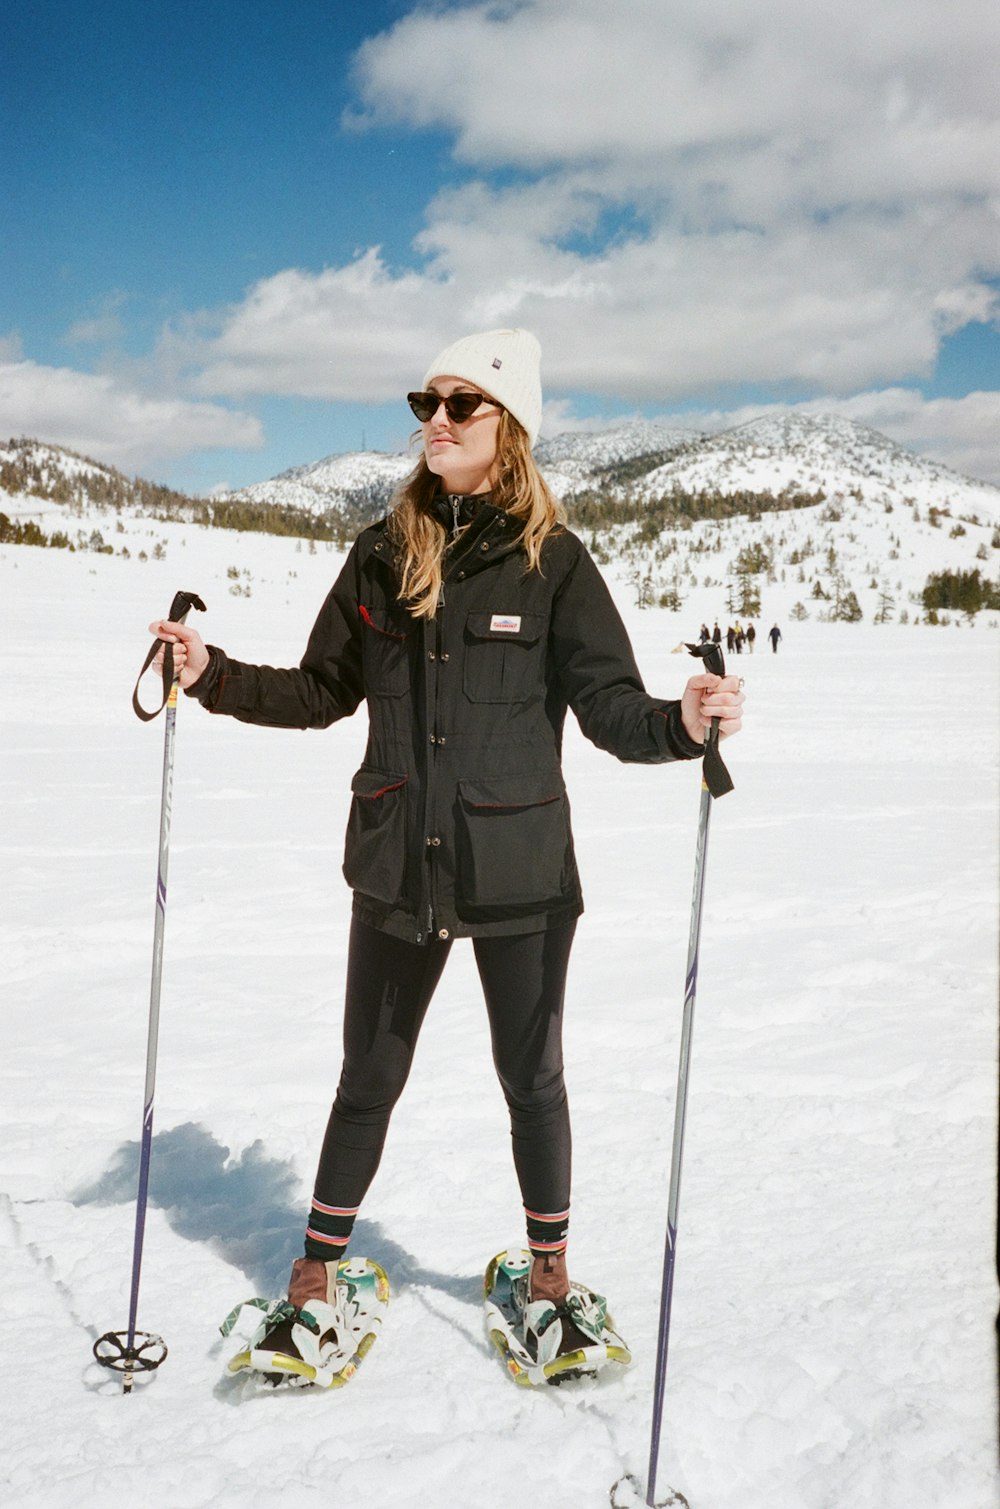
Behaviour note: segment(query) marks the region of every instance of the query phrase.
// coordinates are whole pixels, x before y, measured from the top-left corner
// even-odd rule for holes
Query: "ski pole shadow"
[[[203,1242],[247,1276],[256,1293],[270,1297],[284,1294],[292,1261],[302,1255],[303,1229],[307,1206],[299,1176],[290,1161],[270,1157],[259,1139],[236,1157],[202,1125],[190,1122],[154,1134],[150,1160],[149,1205],[162,1209],[171,1228],[187,1241]],[[428,1267],[388,1235],[379,1223],[358,1219],[352,1240],[352,1251],[376,1260],[385,1268],[397,1293],[410,1286],[427,1286],[476,1307],[481,1303],[481,1278],[440,1272]],[[73,1205],[110,1205],[135,1202],[140,1152],[139,1141],[129,1141],[118,1147],[103,1175],[71,1196]]]

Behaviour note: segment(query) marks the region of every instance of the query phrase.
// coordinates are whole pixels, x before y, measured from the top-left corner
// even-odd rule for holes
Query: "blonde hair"
[[[442,485],[439,477],[430,471],[423,456],[398,492],[388,526],[400,566],[401,585],[399,597],[413,617],[435,617],[442,583],[444,556],[453,539],[429,510]],[[564,514],[537,468],[525,428],[505,409],[499,419],[494,481],[490,501],[523,524],[519,541],[527,557],[526,570],[540,570],[541,551],[546,537],[564,525]]]

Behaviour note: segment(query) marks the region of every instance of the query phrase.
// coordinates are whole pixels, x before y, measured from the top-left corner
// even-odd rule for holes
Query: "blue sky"
[[[0,145],[0,433],[31,433],[192,491],[245,483],[341,449],[403,447],[412,426],[402,398],[438,347],[465,330],[522,323],[538,331],[545,352],[546,434],[637,414],[683,415],[694,426],[719,427],[781,402],[841,411],[962,469],[1000,480],[1000,228],[997,218],[1000,129],[995,101],[1000,29],[993,0],[968,0],[943,31],[937,0],[844,0],[830,16],[767,0],[743,15],[721,0],[517,0],[495,4],[179,3],[171,7],[37,0],[6,15]]]

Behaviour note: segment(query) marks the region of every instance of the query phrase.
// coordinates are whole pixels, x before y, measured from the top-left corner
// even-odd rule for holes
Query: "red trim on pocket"
[[[359,604],[359,614],[364,622],[371,628],[382,635],[403,641],[408,637],[404,634],[382,628],[374,622],[368,610],[363,604]]]
[[[468,805],[477,810],[502,810],[515,807],[531,807],[550,804],[560,799],[562,793],[560,792],[552,796],[537,799],[525,800],[510,800],[503,802],[496,802],[490,803],[473,801],[468,798]]]
[[[363,793],[355,792],[354,795],[366,800],[374,800],[401,788],[408,782],[404,779],[370,793]]]

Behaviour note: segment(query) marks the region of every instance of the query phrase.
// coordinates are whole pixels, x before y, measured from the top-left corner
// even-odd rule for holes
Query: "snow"
[[[222,493],[220,498],[278,503],[320,515],[341,507],[358,493],[383,489],[387,496],[413,470],[415,457],[407,453],[391,454],[363,452],[331,455],[319,461],[291,469],[270,480],[250,485],[236,492]]]
[[[339,1013],[350,898],[338,871],[350,780],[364,749],[363,715],[320,736],[247,728],[183,701],[179,710],[153,1170],[138,1324],[165,1337],[170,1356],[131,1396],[90,1358],[96,1336],[127,1325],[136,1153],[142,1098],[164,724],[140,725],[128,704],[152,620],[182,587],[205,597],[204,634],[242,657],[294,664],[341,556],[284,540],[125,520],[130,557],[0,547],[1,869],[3,1350],[7,1359],[0,1497],[4,1505],[75,1509],[115,1499],[167,1509],[465,1505],[501,1509],[524,1496],[557,1509],[598,1509],[626,1471],[645,1479],[673,1105],[698,801],[697,769],[619,766],[569,731],[565,759],[587,902],[571,971],[566,1038],[576,1157],[570,1269],[605,1292],[636,1360],[624,1377],[531,1392],[513,1387],[483,1334],[479,1289],[487,1259],[523,1236],[520,1206],[470,948],[455,946],[352,1249],[385,1263],[395,1287],[384,1336],[348,1390],[257,1393],[227,1375],[217,1325],[240,1298],[282,1290],[300,1233],[339,1059]],[[726,751],[737,789],[713,808],[659,1496],[676,1487],[696,1509],[982,1509],[995,1500],[994,1169],[995,1164],[997,721],[996,637],[986,629],[787,623],[793,585],[766,588],[762,618],[782,617],[783,646],[739,660],[749,699],[746,731]],[[670,696],[690,672],[677,644],[723,610],[719,589],[693,591],[682,615],[636,610],[628,587],[614,583],[649,686]],[[167,559],[137,560],[162,540]]]

